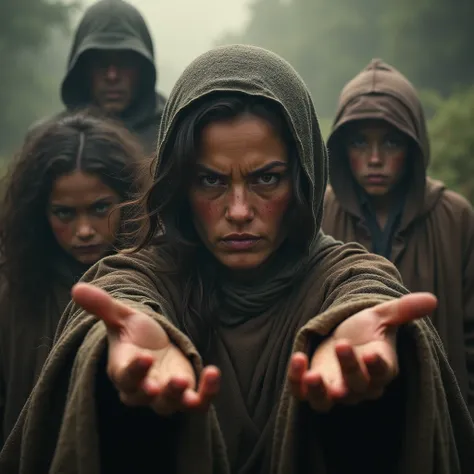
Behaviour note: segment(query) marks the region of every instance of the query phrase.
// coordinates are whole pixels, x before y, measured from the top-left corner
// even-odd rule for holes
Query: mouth
[[[388,180],[387,176],[379,174],[375,174],[371,175],[367,175],[365,179],[368,184],[369,184],[379,185],[386,184]]]
[[[125,95],[126,94],[122,91],[104,91],[104,97],[108,100],[118,100],[122,99]]]
[[[252,248],[258,244],[262,239],[262,238],[256,235],[243,233],[241,234],[233,233],[235,234],[230,234],[221,239],[221,243],[230,250],[235,251],[243,251],[248,250]]]
[[[102,245],[89,245],[87,246],[79,246],[73,247],[75,253],[81,255],[88,255],[100,253],[104,250]]]

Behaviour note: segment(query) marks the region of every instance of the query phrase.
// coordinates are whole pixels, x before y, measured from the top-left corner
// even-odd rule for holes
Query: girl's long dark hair
[[[212,272],[208,253],[200,243],[194,227],[188,201],[188,196],[201,146],[201,137],[204,127],[212,123],[231,120],[246,115],[255,116],[268,122],[283,141],[287,147],[292,178],[293,200],[287,221],[290,229],[289,246],[304,253],[308,251],[308,244],[314,231],[314,223],[311,216],[310,187],[297,156],[296,146],[286,118],[279,104],[270,100],[237,93],[227,94],[217,93],[205,97],[190,107],[178,120],[164,150],[157,159],[154,182],[143,200],[143,206],[146,210],[146,218],[142,223],[136,251],[154,242],[159,245],[163,254],[168,256],[169,265],[162,271],[179,274],[183,291],[179,323],[199,348],[204,351],[203,341],[209,341],[210,332],[217,322],[215,276]],[[297,227],[290,223],[297,222]]]
[[[117,124],[84,111],[62,117],[42,125],[28,136],[22,148],[11,164],[7,175],[3,178],[0,189],[2,194],[0,204],[0,272],[2,283],[7,285],[9,300],[19,302],[29,302],[31,308],[43,301],[50,288],[57,257],[61,252],[47,219],[47,205],[54,181],[59,177],[78,170],[97,176],[124,200],[135,199],[144,188],[143,154],[141,146],[128,131]],[[121,245],[126,245],[126,236],[132,231],[122,224],[117,242]]]

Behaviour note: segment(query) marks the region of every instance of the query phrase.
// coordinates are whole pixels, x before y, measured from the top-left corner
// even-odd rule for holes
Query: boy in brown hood
[[[439,302],[438,309],[433,315],[433,322],[443,340],[450,364],[456,375],[462,392],[473,416],[474,409],[474,214],[471,205],[462,197],[426,175],[430,157],[429,141],[422,107],[415,88],[399,71],[380,60],[372,60],[368,66],[343,88],[328,145],[330,156],[330,182],[325,199],[323,230],[337,239],[348,242],[355,241],[392,261],[398,268],[405,284],[412,292],[428,291],[437,295]]]

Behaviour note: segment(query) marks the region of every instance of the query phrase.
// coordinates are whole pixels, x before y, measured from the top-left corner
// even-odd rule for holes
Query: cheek
[[[404,151],[399,153],[395,154],[389,159],[387,164],[388,170],[392,176],[397,177],[401,177],[403,174],[405,166],[405,155]]]
[[[65,223],[54,217],[49,219],[52,232],[55,237],[57,241],[62,247],[66,246],[71,243],[74,235],[73,223]]]
[[[119,211],[114,211],[105,217],[95,220],[94,225],[95,231],[99,234],[103,241],[113,243],[115,240],[120,227],[121,221],[121,215]]]
[[[90,77],[92,92],[95,94],[100,87],[102,82],[102,75],[100,72],[96,71],[92,71]]]
[[[291,198],[291,191],[288,189],[269,198],[263,202],[259,205],[260,215],[264,221],[278,225],[281,221],[285,215],[288,209]]]
[[[127,88],[129,93],[132,95],[136,88],[136,84],[138,83],[138,73],[134,70],[125,70],[127,71],[123,71],[123,80],[124,84]]]
[[[349,164],[352,172],[355,176],[359,176],[363,171],[365,166],[364,160],[356,153],[349,153]]]
[[[191,199],[190,201],[195,221],[202,227],[206,229],[212,228],[219,220],[223,214],[222,210],[223,206],[219,199],[211,199],[198,194],[200,193],[191,194]]]

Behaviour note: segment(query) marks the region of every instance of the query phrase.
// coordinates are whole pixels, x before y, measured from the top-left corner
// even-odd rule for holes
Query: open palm
[[[198,389],[194,370],[190,362],[184,355],[170,340],[163,328],[147,314],[138,312],[117,300],[104,291],[89,284],[80,283],[75,286],[72,293],[74,301],[89,313],[94,315],[103,321],[107,329],[109,348],[107,372],[118,391],[121,399],[126,405],[149,405],[160,415],[167,415],[178,411],[194,409],[205,409],[219,389],[220,374],[217,368],[211,366],[204,369],[201,375]]]

